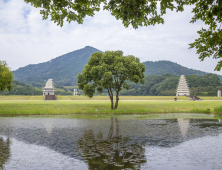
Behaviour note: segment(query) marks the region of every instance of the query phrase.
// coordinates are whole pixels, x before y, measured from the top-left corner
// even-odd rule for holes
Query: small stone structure
[[[78,94],[77,89],[74,89],[73,95],[76,96]]]
[[[176,92],[176,96],[189,96],[190,94],[188,86],[186,80],[185,76],[182,74],[180,77],[180,78]]]
[[[219,97],[221,97],[221,90],[218,90],[217,95]]]
[[[52,79],[49,79],[46,84],[44,88],[43,89],[44,100],[57,100],[55,93],[54,95],[55,89],[54,88]]]

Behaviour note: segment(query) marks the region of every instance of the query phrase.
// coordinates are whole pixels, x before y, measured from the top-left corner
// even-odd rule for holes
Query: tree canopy
[[[9,91],[13,88],[12,87],[13,74],[12,71],[7,67],[7,63],[4,61],[0,61],[0,91],[5,91],[3,90],[8,89]]]
[[[42,88],[35,88],[31,86],[21,82],[14,80],[12,82],[13,89],[11,91],[7,90],[7,89],[1,92],[0,91],[0,95],[42,95]]]
[[[111,109],[114,109],[113,101],[114,91],[116,94],[116,98],[115,109],[118,107],[119,93],[122,89],[122,88],[129,89],[130,85],[126,83],[127,80],[136,83],[140,82],[144,84],[144,78],[145,66],[140,62],[139,58],[132,56],[133,55],[127,56],[123,56],[123,51],[106,51],[105,53],[99,52],[93,53],[88,62],[85,66],[81,75],[80,72],[77,78],[78,80],[78,87],[83,90],[84,94],[91,98],[96,90],[102,94],[103,89],[107,89],[111,102]]]
[[[201,36],[197,39],[196,39],[194,43],[188,44],[191,46],[188,48],[196,48],[197,52],[198,55],[199,53],[199,58],[202,62],[206,57],[211,57],[212,55],[214,59],[222,58],[222,30],[221,26],[222,22],[222,0],[194,0],[195,7],[193,9],[192,13],[194,13],[194,17],[192,18],[191,23],[195,23],[198,19],[203,21],[205,24],[209,26],[209,28],[207,29],[203,28],[197,33]],[[222,60],[220,60],[215,68],[216,71],[220,71],[222,66]]]

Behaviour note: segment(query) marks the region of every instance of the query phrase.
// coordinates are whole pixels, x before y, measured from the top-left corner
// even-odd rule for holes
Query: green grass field
[[[136,114],[159,113],[212,113],[216,112],[218,113],[222,113],[222,105],[221,101],[160,101],[119,101],[119,106],[117,110],[110,110],[110,101],[85,101],[83,100],[77,101],[28,101],[0,100],[0,115],[22,115],[27,114],[42,115],[78,114]]]
[[[173,101],[176,96],[120,96],[119,99],[122,100],[162,100]],[[0,96],[0,101],[5,100],[44,100],[44,97],[42,96],[34,96],[10,95],[6,95],[4,96]],[[110,100],[108,96],[95,96],[92,98],[91,99],[85,96],[62,96],[58,95],[57,98],[59,100],[108,100],[108,101]],[[219,97],[201,97],[201,99],[206,100],[222,100],[222,97],[218,98]],[[178,101],[183,100],[189,101],[190,100],[188,97],[182,96],[177,96],[177,99]]]

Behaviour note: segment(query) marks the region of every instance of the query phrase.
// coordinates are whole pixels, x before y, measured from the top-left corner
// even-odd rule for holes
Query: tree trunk
[[[118,106],[119,96],[119,90],[116,94],[116,100],[115,104],[115,108],[116,110]]]
[[[108,89],[109,96],[111,101],[111,109],[113,110],[114,109],[113,98],[113,94],[111,89]]]
[[[114,107],[113,100],[113,96],[110,97],[111,101],[111,108],[113,111]]]

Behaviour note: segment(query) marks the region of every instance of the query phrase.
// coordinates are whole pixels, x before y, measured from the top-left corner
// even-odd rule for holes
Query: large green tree
[[[106,51],[105,53],[99,52],[93,53],[88,62],[85,66],[81,74],[77,75],[78,83],[78,87],[83,90],[84,94],[91,98],[96,90],[102,94],[103,89],[107,89],[111,102],[111,109],[118,108],[119,92],[123,89],[121,88],[129,89],[130,85],[126,83],[127,80],[136,83],[140,82],[144,84],[144,76],[145,68],[144,64],[140,62],[139,58],[132,56],[133,55],[127,56],[123,56],[123,51]],[[116,96],[115,108],[113,102],[114,91]]]
[[[58,24],[58,25],[63,26],[63,22],[65,19],[70,23],[71,21],[75,21],[82,25],[83,19],[87,16],[93,16],[95,13],[95,11],[99,11],[103,2],[103,9],[110,11],[112,15],[121,20],[125,27],[132,25],[135,30],[139,26],[144,26],[153,25],[157,24],[164,23],[163,15],[166,14],[166,9],[174,10],[182,12],[185,5],[193,5],[194,7],[192,11],[194,15],[191,21],[192,24],[198,20],[202,20],[208,27],[207,29],[202,28],[198,33],[200,37],[194,41],[196,42],[190,44],[190,48],[196,48],[200,60],[203,61],[207,57],[213,56],[214,60],[222,57],[222,32],[221,28],[222,18],[222,0],[23,0],[37,8],[42,8],[40,13],[43,15],[43,19],[47,19],[50,14],[51,20]],[[222,61],[219,61],[217,66],[216,66],[215,70],[220,71],[222,66]],[[157,8],[159,4],[161,8]]]
[[[7,67],[7,63],[4,61],[0,61],[0,91],[5,91],[3,90],[8,89],[9,91],[13,88],[12,87],[13,74],[12,71]]]

